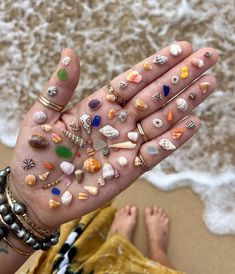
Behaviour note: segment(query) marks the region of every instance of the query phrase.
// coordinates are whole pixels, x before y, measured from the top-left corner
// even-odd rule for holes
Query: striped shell
[[[61,199],[62,204],[65,206],[69,206],[71,204],[73,196],[72,195],[69,191],[65,191],[62,196]]]
[[[119,131],[113,127],[109,125],[105,125],[107,126],[102,127],[99,131],[102,135],[110,139],[113,139],[118,137],[119,135]]]
[[[94,173],[100,170],[101,168],[101,163],[97,160],[96,159],[91,157],[91,158],[86,159],[84,162],[84,168],[89,172]]]

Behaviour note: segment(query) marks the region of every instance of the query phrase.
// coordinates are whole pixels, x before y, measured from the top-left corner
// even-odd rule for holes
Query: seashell
[[[152,146],[147,146],[147,153],[150,155],[157,155],[158,153],[158,149],[156,147]]]
[[[155,120],[154,118],[152,122],[154,126],[158,128],[162,127],[163,123],[161,119],[157,118]]]
[[[172,56],[177,56],[181,54],[182,52],[182,50],[181,46],[177,44],[174,44],[170,46],[170,52]]]
[[[37,112],[33,115],[33,119],[37,124],[41,124],[45,122],[47,119],[47,114],[43,111],[39,111]]]
[[[141,110],[142,111],[147,109],[148,108],[147,104],[142,100],[143,99],[137,98],[135,102],[135,107],[137,110]]]
[[[188,71],[188,67],[185,66],[181,68],[181,75],[180,75],[182,79],[184,79],[188,77],[189,75]]]
[[[157,93],[152,96],[152,99],[155,103],[162,99],[162,94],[159,92]]]
[[[99,131],[101,134],[110,139],[113,139],[118,137],[119,135],[119,131],[111,126],[109,125],[105,125],[107,126],[102,127]]]
[[[86,133],[90,134],[91,132],[91,116],[85,113],[86,114],[84,114],[80,117],[80,121],[82,125],[82,126]]]
[[[49,86],[47,90],[47,94],[51,97],[55,97],[53,96],[57,95],[57,93],[58,91],[56,86]]]
[[[65,161],[63,161],[60,165],[61,170],[67,175],[71,175],[73,172],[75,168],[75,167],[72,163]]]
[[[62,60],[61,63],[66,66],[70,63],[71,59],[69,56],[65,56]]]
[[[109,145],[109,148],[117,148],[130,149],[134,149],[136,146],[136,144],[129,141],[124,141],[126,142],[116,143],[118,144],[113,144]]]
[[[66,130],[62,129],[62,131],[61,131],[63,135],[65,135],[71,142],[79,147],[84,147],[86,145],[86,141],[82,138],[81,137],[70,132]]]
[[[119,121],[123,123],[124,122],[126,121],[128,114],[127,116],[127,112],[123,111],[122,111],[118,113],[118,117]]]
[[[62,139],[61,136],[55,133],[52,133],[51,136],[51,140],[56,144],[60,143],[61,141],[62,143]]]
[[[102,149],[106,147],[107,145],[103,140],[96,138],[94,138],[93,141],[93,149],[97,151]]]
[[[190,129],[196,127],[196,123],[194,121],[190,120],[191,121],[186,122],[186,128]]]
[[[60,202],[56,201],[52,199],[50,199],[49,202],[49,206],[51,209],[54,208],[58,208],[60,206]]]
[[[52,126],[48,124],[45,124],[41,125],[41,128],[46,132],[51,132],[52,128]]]
[[[114,119],[112,118],[116,117],[117,113],[114,109],[110,109],[108,113],[108,118],[110,119]]]
[[[67,191],[64,192],[61,198],[61,201],[64,206],[69,206],[71,204],[72,200],[73,197],[71,193],[67,190]]]
[[[28,142],[32,147],[37,148],[46,148],[49,144],[46,139],[42,136],[38,134],[33,134],[29,140]]]
[[[142,81],[143,77],[138,71],[133,71],[129,72],[126,79],[131,82],[140,83]]]
[[[54,165],[50,162],[44,162],[44,167],[48,170],[50,171],[54,169]]]
[[[34,167],[35,167],[35,162],[31,159],[25,159],[21,165],[21,166],[24,170],[28,170]]]
[[[134,160],[134,166],[138,167],[136,166],[142,166],[142,162],[140,158],[138,157],[140,156],[136,156]]]
[[[94,186],[84,186],[84,189],[90,193],[90,194],[94,196],[98,194],[98,187]]]
[[[115,102],[116,98],[116,96],[112,94],[108,94],[106,97],[107,100],[111,102]]]
[[[36,176],[32,175],[27,175],[25,178],[25,182],[28,186],[32,186],[36,185],[37,181]]]
[[[183,133],[184,133],[184,129],[182,128],[175,128],[172,133],[173,134],[171,134],[173,139],[176,140],[180,139]]]
[[[198,96],[197,93],[193,92],[191,92],[188,94],[188,98],[192,100],[196,100],[197,96]]]
[[[167,121],[169,121],[169,122],[174,120],[173,112],[171,111],[172,110],[168,111],[167,117]]]
[[[96,110],[101,107],[102,103],[103,102],[99,99],[95,99],[91,100],[88,104],[88,106],[89,106],[91,110]]]
[[[81,183],[83,179],[84,175],[84,173],[81,169],[77,169],[75,172],[75,176],[78,183]]]
[[[87,200],[89,197],[86,193],[80,192],[78,194],[78,199],[81,200]]]
[[[176,146],[168,139],[161,139],[159,142],[159,144],[163,149],[168,150],[175,150],[176,148]]]
[[[182,98],[178,98],[176,101],[176,103],[177,109],[178,109],[185,112],[185,110],[186,112],[188,108],[188,104],[186,100]]]
[[[132,142],[137,142],[139,137],[139,133],[138,132],[132,131],[133,132],[128,132],[127,136],[129,140],[134,141]]]
[[[44,173],[37,176],[40,178],[40,180],[45,181],[48,177],[50,173],[49,171],[48,171]]]
[[[128,82],[124,81],[120,81],[119,86],[122,90],[123,89],[127,87],[128,86]]]
[[[179,81],[179,77],[177,75],[173,75],[175,76],[172,76],[171,81],[172,84],[177,84]]]
[[[118,161],[119,165],[123,167],[127,165],[128,163],[128,161],[126,157],[125,156],[121,156],[117,158],[117,163]]]
[[[163,92],[165,97],[167,97],[169,95],[170,91],[170,87],[166,85],[163,85]]]
[[[191,61],[191,63],[195,66],[199,68],[202,68],[204,65],[204,61],[201,59],[197,58],[193,58]]]
[[[74,121],[70,123],[70,128],[75,131],[79,131],[80,129],[79,125]]]
[[[94,173],[100,170],[102,165],[101,165],[100,161],[96,160],[96,159],[91,157],[91,158],[86,159],[84,162],[84,163],[83,167],[89,172]]]
[[[106,179],[108,180],[112,179],[115,175],[115,171],[111,164],[107,163],[104,163],[102,171],[102,176],[106,181]]]
[[[156,64],[160,64],[161,65],[165,64],[168,60],[168,57],[162,55],[159,55],[155,56],[152,62]]]
[[[152,67],[150,63],[146,61],[145,61],[143,65],[144,69],[144,70],[149,71],[153,70],[152,69]]]
[[[86,154],[89,156],[93,156],[95,153],[94,149],[92,148],[87,148],[86,150]]]
[[[209,58],[214,54],[208,51],[207,50],[204,54],[204,57]]]
[[[201,90],[204,94],[207,92],[209,86],[209,82],[203,82],[199,84],[199,86]]]
[[[101,175],[98,179],[97,184],[100,186],[104,186],[106,184],[104,179]]]
[[[114,176],[115,178],[119,178],[120,177],[120,173],[119,173],[118,169],[114,169],[115,175]]]
[[[110,153],[110,149],[107,147],[106,146],[103,150],[103,155],[107,157]]]

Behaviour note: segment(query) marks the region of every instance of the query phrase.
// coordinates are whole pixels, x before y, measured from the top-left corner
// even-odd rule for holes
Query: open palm
[[[125,106],[121,106],[108,91],[107,85],[86,98],[72,108],[61,113],[48,108],[37,101],[23,121],[11,165],[12,174],[11,189],[18,200],[24,202],[33,221],[42,226],[53,229],[64,223],[94,210],[113,198],[126,188],[145,171],[142,163],[136,156],[140,154],[144,160],[144,165],[149,168],[153,167],[182,145],[193,136],[199,127],[199,119],[195,116],[184,118],[210,94],[214,91],[216,84],[215,78],[210,75],[201,75],[209,68],[214,65],[218,58],[214,49],[205,48],[193,53],[191,45],[186,42],[179,42],[181,53],[178,47],[168,47],[137,64],[131,69],[112,80],[111,84],[117,94],[126,101]],[[72,49],[64,49],[62,54],[60,63],[42,94],[48,100],[58,105],[66,106],[73,94],[79,79],[79,59]],[[145,138],[140,134],[136,123],[140,123],[145,133]],[[71,57],[69,64],[64,65],[67,57]],[[59,69],[65,69],[68,75],[64,74]],[[178,54],[171,54],[178,50]]]

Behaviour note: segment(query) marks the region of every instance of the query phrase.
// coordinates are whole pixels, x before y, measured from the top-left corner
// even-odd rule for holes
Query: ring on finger
[[[38,98],[38,100],[42,105],[51,110],[59,112],[62,112],[64,108],[64,106],[59,105],[51,101],[46,98],[41,94],[40,94]]]
[[[137,128],[140,134],[143,138],[146,143],[147,141],[148,143],[149,139],[145,133],[143,128],[141,124],[139,123],[137,123]]]
[[[109,94],[113,95],[115,98],[115,102],[121,106],[124,107],[126,105],[127,101],[120,97],[114,89],[111,84],[111,81],[108,81],[105,86],[107,89]]]

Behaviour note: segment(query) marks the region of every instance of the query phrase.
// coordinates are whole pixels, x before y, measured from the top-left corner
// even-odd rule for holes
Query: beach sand
[[[180,189],[170,192],[163,192],[158,190],[147,182],[143,180],[138,180],[130,187],[116,198],[113,206],[120,207],[127,203],[138,206],[140,213],[134,239],[134,244],[147,256],[147,244],[146,231],[144,225],[142,212],[145,206],[154,205],[163,206],[170,216],[172,225],[171,228],[169,252],[170,258],[179,270],[183,271],[189,274],[219,274],[223,273],[230,274],[234,273],[235,266],[234,255],[234,236],[219,236],[211,234],[206,228],[202,219],[203,205],[197,196],[188,188]],[[12,154],[12,150],[0,145],[0,167],[4,167],[9,163]],[[25,268],[35,259],[36,254],[16,273],[25,273]]]

